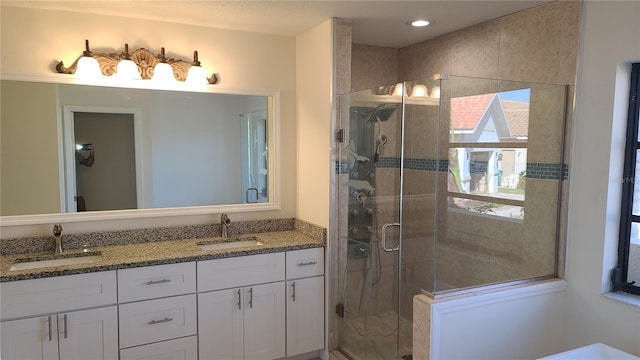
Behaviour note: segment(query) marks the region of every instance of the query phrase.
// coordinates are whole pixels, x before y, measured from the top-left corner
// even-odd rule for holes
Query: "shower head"
[[[399,104],[381,104],[369,112],[367,122],[388,121],[391,116],[396,109],[398,108]]]

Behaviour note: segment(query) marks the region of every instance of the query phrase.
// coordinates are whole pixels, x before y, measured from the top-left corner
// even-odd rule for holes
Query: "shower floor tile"
[[[397,315],[394,311],[388,313],[359,317],[345,321],[343,336],[340,349],[355,360],[389,360],[396,359],[397,327]],[[402,317],[400,319],[400,356],[408,355],[412,353],[412,322]]]

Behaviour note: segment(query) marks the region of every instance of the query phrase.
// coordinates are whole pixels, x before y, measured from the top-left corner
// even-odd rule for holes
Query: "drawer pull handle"
[[[238,300],[237,304],[238,308],[238,310],[242,310],[241,301],[241,291],[239,288],[237,291]]]
[[[318,262],[314,260],[310,260],[312,261],[298,263],[297,266],[303,266],[316,265],[317,263]]]
[[[148,325],[153,325],[157,324],[162,323],[173,321],[173,319],[171,318],[166,317],[166,318],[159,320],[153,320],[149,322],[148,321]]]
[[[52,326],[51,315],[49,315],[48,318],[48,333],[49,341],[52,341]]]
[[[253,290],[251,287],[249,290],[249,296],[250,294],[249,301],[249,308],[253,309],[252,308],[253,302]]]
[[[170,279],[161,279],[163,280],[149,281],[144,284],[147,285],[154,285],[159,284],[172,282],[171,281]]]
[[[64,326],[64,338],[67,339],[67,314],[64,314],[63,320]]]
[[[291,287],[292,285],[292,301],[295,302],[296,300],[296,291],[295,282],[292,282]]]

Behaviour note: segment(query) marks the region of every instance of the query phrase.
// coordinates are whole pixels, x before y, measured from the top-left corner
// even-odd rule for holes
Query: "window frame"
[[[622,184],[621,214],[619,235],[618,252],[618,258],[616,267],[612,272],[612,291],[621,291],[633,294],[640,295],[640,284],[632,282],[628,282],[629,256],[631,241],[631,227],[634,222],[640,224],[640,215],[633,215],[633,198],[636,174],[636,159],[638,151],[640,151],[640,141],[638,132],[640,119],[640,102],[638,98],[640,91],[640,63],[633,63],[631,66],[631,75],[626,139],[624,165]]]

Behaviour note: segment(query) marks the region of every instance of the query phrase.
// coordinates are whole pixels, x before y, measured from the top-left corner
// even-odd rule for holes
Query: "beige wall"
[[[620,212],[620,205],[627,116],[630,72],[630,62],[640,62],[640,1],[624,2],[585,1],[576,102],[576,118],[573,136],[570,182],[566,278],[569,283],[567,297],[569,306],[567,315],[569,348],[597,342],[605,343],[640,357],[640,308],[636,297],[627,294],[630,303],[626,304],[603,295],[610,291],[610,271],[616,265]],[[630,304],[634,297],[636,306]]]
[[[2,177],[0,194],[0,215],[10,215],[60,213],[60,186],[57,136],[56,99],[55,85],[45,84],[35,87],[29,86],[22,82],[2,82],[2,88],[0,92],[1,106],[0,124],[1,126],[0,173]],[[36,107],[29,99],[39,99]]]
[[[399,81],[399,63],[398,59],[399,49],[373,46],[357,44],[353,44],[351,50],[352,56],[351,79],[351,92],[367,89],[381,85],[389,85],[394,84]]]
[[[495,79],[573,85],[575,81],[577,42],[580,1],[557,1],[549,4],[512,14],[436,38],[400,49],[399,56],[400,80],[411,80],[430,76],[439,73]]]
[[[9,7],[2,4],[1,19],[1,49],[2,77],[27,76],[34,78],[56,79],[65,76],[54,74],[54,66],[60,59],[68,66],[80,55],[84,46],[84,39],[89,39],[93,52],[120,52],[126,41],[132,48],[144,47],[158,53],[161,46],[165,46],[168,56],[180,59],[189,59],[197,49],[203,66],[210,72],[219,73],[220,81],[218,88],[261,89],[275,89],[281,91],[280,116],[281,123],[280,162],[282,196],[280,211],[236,213],[229,216],[235,220],[295,217],[296,213],[296,149],[295,97],[296,85],[296,39],[289,37],[200,27],[187,25],[109,16]],[[124,220],[66,224],[65,231],[70,232],[214,222],[219,220],[218,215],[204,215],[136,220]],[[36,233],[49,234],[49,226],[2,228],[2,238]]]
[[[297,128],[297,165],[298,169],[297,188],[297,216],[302,219],[325,227],[329,227],[330,184],[333,167],[331,163],[331,136],[333,60],[333,20],[329,20],[300,35],[296,39]],[[285,190],[292,191],[293,187]]]

